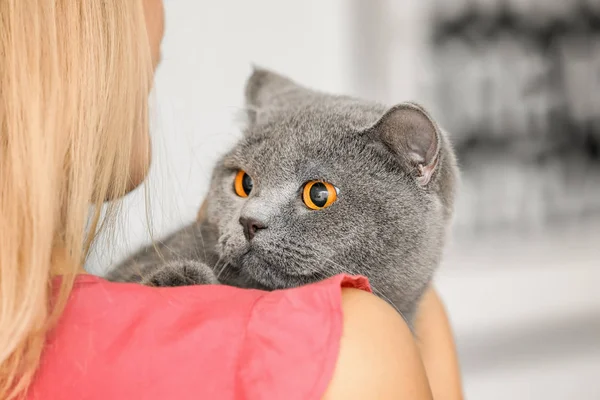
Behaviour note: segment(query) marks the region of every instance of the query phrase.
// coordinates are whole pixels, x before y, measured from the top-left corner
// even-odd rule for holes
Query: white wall
[[[591,220],[584,224],[565,223],[536,233],[497,232],[466,237],[454,236],[448,248],[441,268],[436,277],[436,285],[447,307],[456,335],[468,399],[561,400],[570,399],[593,400],[600,399],[600,314],[600,247],[600,231],[597,221]]]

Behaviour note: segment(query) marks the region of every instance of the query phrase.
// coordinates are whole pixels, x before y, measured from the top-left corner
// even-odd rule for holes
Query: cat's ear
[[[423,186],[428,184],[437,168],[440,155],[441,139],[441,133],[437,125],[430,116],[420,105],[413,103],[403,103],[390,108],[369,130],[370,134],[374,135],[376,139],[384,143],[394,154],[400,158],[415,175],[417,182]]]
[[[253,71],[246,83],[245,92],[245,99],[247,112],[250,122],[254,122],[258,114],[265,111],[268,108],[276,108],[284,105],[292,100],[294,94],[300,90],[300,86],[288,78],[264,68],[253,66]]]
[[[298,87],[291,79],[261,67],[253,66],[253,71],[246,83],[245,94],[246,105],[251,108],[259,109],[269,105],[291,89]]]

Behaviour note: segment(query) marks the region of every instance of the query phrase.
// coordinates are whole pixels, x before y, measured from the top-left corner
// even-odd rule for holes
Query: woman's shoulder
[[[47,393],[47,389],[59,392],[62,398],[120,398],[176,398],[181,399],[216,396],[223,398],[319,398],[325,390],[332,378],[338,354],[343,322],[341,290],[345,287],[369,290],[367,279],[340,275],[318,283],[297,288],[271,292],[239,289],[225,286],[194,286],[171,288],[151,288],[133,284],[113,283],[90,275],[78,278],[62,318],[50,337],[32,393]],[[97,394],[89,397],[91,387]]]

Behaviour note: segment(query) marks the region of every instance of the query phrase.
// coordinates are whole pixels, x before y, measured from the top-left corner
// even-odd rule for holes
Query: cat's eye
[[[320,210],[331,206],[337,199],[338,189],[330,183],[316,180],[310,181],[305,184],[302,193],[302,198],[305,205],[312,210]]]
[[[236,194],[241,197],[248,197],[253,189],[253,181],[251,177],[243,170],[239,170],[235,176],[234,185],[234,189]]]

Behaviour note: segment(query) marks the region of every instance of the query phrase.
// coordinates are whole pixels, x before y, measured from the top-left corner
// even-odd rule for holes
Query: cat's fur
[[[349,97],[328,95],[302,87],[283,76],[257,68],[247,83],[246,94],[249,122],[243,138],[215,167],[208,197],[207,220],[189,226],[171,236],[157,246],[162,256],[150,245],[115,269],[108,278],[120,281],[135,281],[162,286],[218,282],[235,286],[274,289],[292,287],[316,281],[342,272],[365,275],[369,278],[375,292],[395,306],[411,322],[416,306],[440,261],[446,232],[452,213],[457,172],[454,154],[445,135],[422,108],[412,103],[401,104],[391,108]],[[304,182],[316,179],[329,182],[339,188],[338,200],[326,209],[314,211],[307,208],[300,197]],[[254,188],[248,198],[237,197],[233,187],[237,169],[245,170],[254,180]],[[252,240],[246,240],[239,217],[254,218],[265,225]]]

